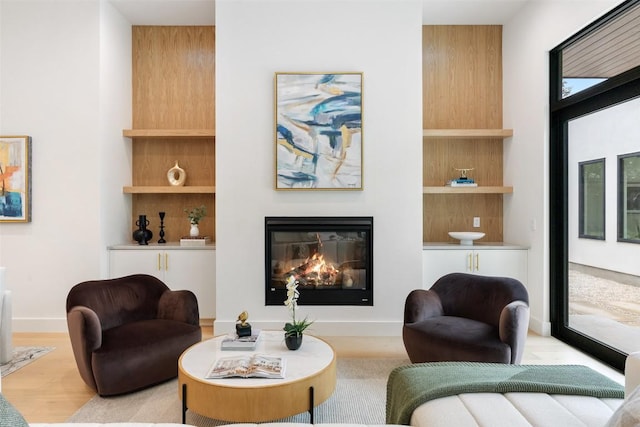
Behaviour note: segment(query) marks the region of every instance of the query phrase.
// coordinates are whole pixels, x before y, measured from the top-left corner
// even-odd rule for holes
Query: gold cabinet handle
[[[473,271],[472,254],[471,252],[468,253],[467,266],[467,270],[469,271]]]
[[[479,271],[479,253],[476,253],[475,258],[476,258],[475,261],[476,261],[475,266],[475,270],[478,271]]]
[[[158,253],[157,258],[157,270],[160,271],[161,269],[161,255],[162,254]]]
[[[168,269],[168,253],[165,253],[165,271],[169,270]]]

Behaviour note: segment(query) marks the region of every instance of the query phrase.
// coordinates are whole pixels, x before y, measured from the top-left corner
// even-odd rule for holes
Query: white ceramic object
[[[485,236],[485,233],[481,232],[448,232],[449,236],[455,239],[460,240],[460,245],[473,245],[473,241],[481,238]]]
[[[175,186],[184,186],[186,178],[186,174],[185,170],[179,167],[177,159],[174,166],[167,172],[167,177],[170,185]]]

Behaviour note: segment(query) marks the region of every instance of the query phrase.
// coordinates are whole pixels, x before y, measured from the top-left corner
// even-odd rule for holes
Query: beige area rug
[[[52,347],[14,347],[12,360],[7,363],[0,366],[0,376],[4,377],[14,372],[50,352],[56,348]]]
[[[386,384],[389,373],[396,367],[411,363],[406,359],[378,359],[338,358],[337,363],[337,384],[333,396],[315,408],[315,423],[346,423],[385,424]],[[96,396],[69,418],[68,422],[154,422],[181,423],[181,403],[178,396],[177,380],[173,380],[130,395],[105,398]],[[201,427],[217,426],[228,422],[209,419],[187,411],[187,424]],[[305,413],[276,421],[280,422],[292,422],[309,423],[309,413]]]

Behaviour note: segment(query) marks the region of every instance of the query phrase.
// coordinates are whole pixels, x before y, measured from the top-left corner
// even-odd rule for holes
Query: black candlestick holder
[[[160,230],[159,234],[160,238],[158,241],[158,243],[166,243],[166,241],[164,238],[165,233],[164,230],[164,222],[165,212],[159,212],[160,222]]]

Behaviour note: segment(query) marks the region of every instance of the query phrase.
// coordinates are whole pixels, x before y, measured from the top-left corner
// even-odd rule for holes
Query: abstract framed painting
[[[31,222],[31,138],[27,136],[0,136],[0,222]]]
[[[363,104],[363,72],[315,73],[277,72],[275,76],[275,190],[363,190],[362,150],[363,146],[362,130]]]

